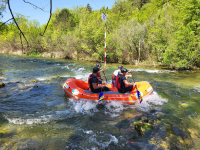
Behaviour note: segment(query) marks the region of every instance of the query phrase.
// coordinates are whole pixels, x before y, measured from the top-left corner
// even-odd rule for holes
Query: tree
[[[6,7],[7,0],[0,0],[0,18],[4,17],[3,16],[3,14],[2,14]]]
[[[141,9],[143,5],[149,2],[149,0],[128,0],[131,1],[133,6],[135,6],[139,9]]]
[[[92,8],[89,3],[88,3],[86,7],[87,10],[89,10],[89,12],[92,12]]]
[[[66,30],[64,31],[72,30],[70,29],[76,26],[76,20],[75,22],[73,14],[66,8],[63,8],[63,10],[62,8],[58,15],[56,15],[56,20],[55,22],[56,26],[60,26],[61,30]]]

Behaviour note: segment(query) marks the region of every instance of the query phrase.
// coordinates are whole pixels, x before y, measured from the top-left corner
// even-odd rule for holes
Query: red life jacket
[[[97,76],[97,78],[101,77],[100,73],[98,71]]]
[[[116,78],[116,85],[117,89],[121,89],[121,83],[119,82],[121,75],[119,74]]]
[[[116,77],[113,73],[112,78],[112,80],[116,80]]]
[[[90,74],[88,78],[88,85],[90,89],[90,80],[95,77],[97,78],[97,84],[99,84],[99,80],[95,75],[91,74]]]

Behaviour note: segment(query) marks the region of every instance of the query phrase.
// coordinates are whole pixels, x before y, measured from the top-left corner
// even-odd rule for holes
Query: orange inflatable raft
[[[68,96],[73,98],[77,100],[86,100],[97,101],[98,103],[99,94],[101,93],[92,93],[92,92],[88,90],[88,82],[72,78],[70,78],[64,83],[63,88],[64,91]],[[138,101],[138,98],[136,88],[132,88],[134,89],[130,92],[124,93],[119,93],[117,89],[111,84],[107,84],[108,88],[112,91],[105,91],[103,92],[104,96],[104,101],[117,101],[122,102],[126,104],[133,104]],[[136,82],[138,90],[140,91],[140,95],[144,98],[153,93],[153,88],[149,83],[145,81],[140,81],[142,82]]]

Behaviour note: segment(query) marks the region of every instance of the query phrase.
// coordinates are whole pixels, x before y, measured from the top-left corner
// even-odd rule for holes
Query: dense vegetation
[[[139,50],[139,40],[141,44],[141,61],[154,62],[160,65],[167,65],[178,68],[187,68],[190,66],[200,66],[200,0],[116,0],[115,3],[111,9],[103,7],[99,10],[94,10],[88,5],[85,7],[77,7],[71,10],[66,8],[56,10],[53,14],[47,30],[44,36],[40,36],[45,27],[45,24],[41,27],[36,20],[30,21],[23,15],[17,14],[16,18],[30,45],[29,52],[33,51],[37,53],[46,52],[46,51],[51,52],[60,51],[65,53],[65,58],[81,59],[84,57],[89,60],[98,61],[104,61],[104,28],[107,27],[107,37],[106,41],[107,45],[107,62],[129,63],[134,64],[138,58]],[[16,26],[13,22],[0,27],[0,49],[20,49],[21,47],[20,35]],[[107,19],[105,23],[101,18],[102,11],[107,15]],[[25,39],[23,41],[24,47],[26,44]]]

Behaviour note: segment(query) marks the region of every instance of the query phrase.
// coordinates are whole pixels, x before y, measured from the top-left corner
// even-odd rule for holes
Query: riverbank
[[[61,51],[48,52],[38,53],[31,51],[33,52],[24,52],[20,49],[16,50],[11,50],[3,49],[5,50],[0,50],[0,54],[12,55],[25,56],[31,56],[43,58],[63,59],[77,60],[81,61],[98,62],[98,61],[93,59],[90,57],[85,55],[83,56],[78,54],[77,52],[71,53],[71,54],[70,58],[65,52]],[[200,68],[196,66],[188,66],[188,68],[179,68],[167,65],[163,65],[156,63],[158,62],[152,61],[144,61],[138,62],[138,60],[134,60],[134,62],[130,63],[126,63],[126,65],[132,65],[140,67],[159,67],[167,69],[180,70],[200,70]],[[124,63],[120,63],[118,64],[122,64]],[[103,63],[103,62],[104,61],[100,62]]]

